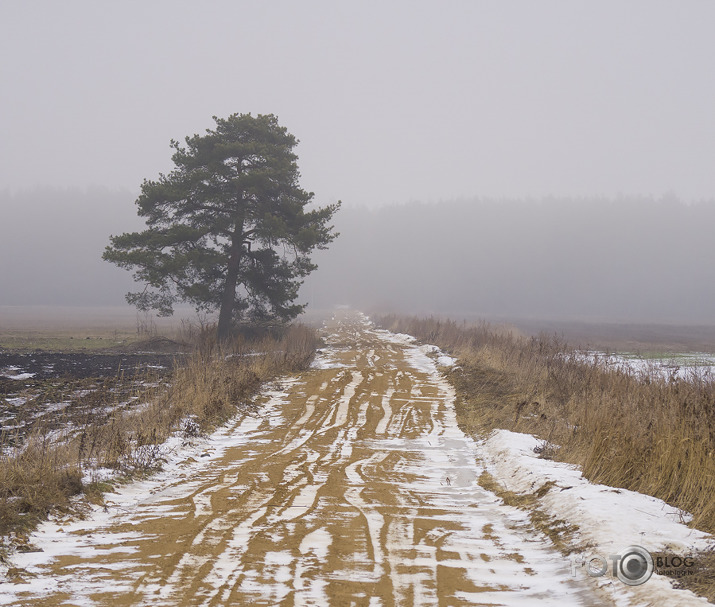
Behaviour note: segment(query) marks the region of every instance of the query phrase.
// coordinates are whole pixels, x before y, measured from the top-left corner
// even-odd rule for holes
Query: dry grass
[[[595,363],[584,362],[568,345],[553,337],[526,338],[511,330],[494,328],[485,324],[470,326],[446,320],[386,317],[378,321],[391,330],[408,333],[423,341],[435,344],[458,357],[460,365],[449,374],[458,394],[457,419],[466,433],[487,432],[498,427],[533,434],[545,441],[545,455],[580,465],[586,478],[596,482],[637,491],[657,497],[693,515],[692,526],[715,533],[715,386],[714,382],[656,378],[645,381],[632,372],[605,369]],[[715,600],[715,586],[706,567],[699,579],[684,580],[683,584],[700,584],[698,591]],[[558,450],[547,448],[551,444],[561,445]]]
[[[255,339],[238,337],[229,345],[219,348],[208,330],[198,332],[195,353],[174,369],[169,387],[148,388],[137,394],[142,405],[128,410],[119,410],[100,424],[91,416],[69,436],[62,437],[38,426],[20,446],[10,447],[5,442],[0,459],[0,535],[15,544],[22,544],[29,532],[53,509],[69,508],[72,496],[84,491],[92,502],[101,502],[102,491],[111,488],[100,483],[82,484],[83,475],[90,468],[99,466],[116,469],[126,477],[145,473],[162,465],[160,444],[174,432],[181,431],[188,437],[207,432],[241,410],[252,407],[251,399],[263,383],[283,374],[305,369],[312,359],[319,340],[315,331],[297,324],[277,334]]]
[[[699,595],[705,597],[710,603],[715,603],[715,549],[697,554],[695,557],[696,562],[694,575],[676,579],[675,587],[678,588],[688,589]]]
[[[71,463],[75,456],[66,447],[60,448],[52,444],[49,438],[34,435],[21,452],[3,458],[0,462],[0,530],[3,536],[12,536],[11,540],[23,539],[52,509],[67,509],[70,505],[70,498],[82,491],[81,473],[76,463]]]

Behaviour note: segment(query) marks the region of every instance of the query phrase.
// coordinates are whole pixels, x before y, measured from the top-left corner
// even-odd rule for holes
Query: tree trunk
[[[217,330],[217,337],[219,342],[227,340],[230,336],[230,331],[232,322],[235,299],[235,292],[238,280],[243,242],[243,219],[241,218],[236,224],[232,239],[230,253],[227,270],[226,281],[222,297]]]

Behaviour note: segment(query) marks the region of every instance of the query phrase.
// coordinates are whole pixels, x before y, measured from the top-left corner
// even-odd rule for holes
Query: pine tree
[[[328,223],[341,204],[306,210],[314,195],[300,188],[296,154],[292,151],[298,142],[272,115],[233,114],[226,119],[214,118],[217,128],[185,139],[185,147],[172,140],[174,170],[155,181],[144,180],[137,202],[138,214],[146,220],[147,230],[111,237],[102,258],[124,268],[134,270],[134,279],[145,284],[142,291],[127,294],[127,301],[141,310],[156,310],[161,315],[171,315],[176,301],[190,302],[198,310],[219,311],[218,337],[225,340],[235,323],[273,320],[286,321],[295,318],[306,306],[295,303],[303,278],[317,267],[309,258],[314,249],[324,249],[338,235]]]

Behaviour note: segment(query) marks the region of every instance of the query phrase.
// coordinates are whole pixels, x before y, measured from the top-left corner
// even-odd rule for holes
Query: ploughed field
[[[71,432],[79,426],[88,423],[101,423],[115,412],[139,403],[143,392],[166,381],[174,366],[177,354],[158,352],[125,353],[95,352],[51,352],[47,351],[15,352],[0,350],[0,434],[4,448],[18,445],[26,435],[34,430]]]

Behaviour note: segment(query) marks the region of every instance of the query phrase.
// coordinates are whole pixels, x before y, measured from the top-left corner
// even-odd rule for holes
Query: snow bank
[[[540,507],[555,518],[579,527],[578,541],[592,547],[587,554],[609,556],[631,545],[641,546],[650,552],[665,552],[685,556],[713,545],[713,536],[686,526],[688,515],[656,498],[631,491],[592,483],[584,478],[577,466],[539,458],[533,449],[542,443],[532,435],[497,430],[487,439],[479,442],[479,451],[486,468],[507,490],[517,493],[533,493],[549,481],[555,484],[539,501]],[[642,604],[661,605],[708,605],[706,601],[687,591],[674,591],[668,578],[655,574],[642,586],[630,587],[607,576],[595,578],[599,584],[609,587],[618,605]],[[584,570],[577,571],[576,575],[586,575]]]

